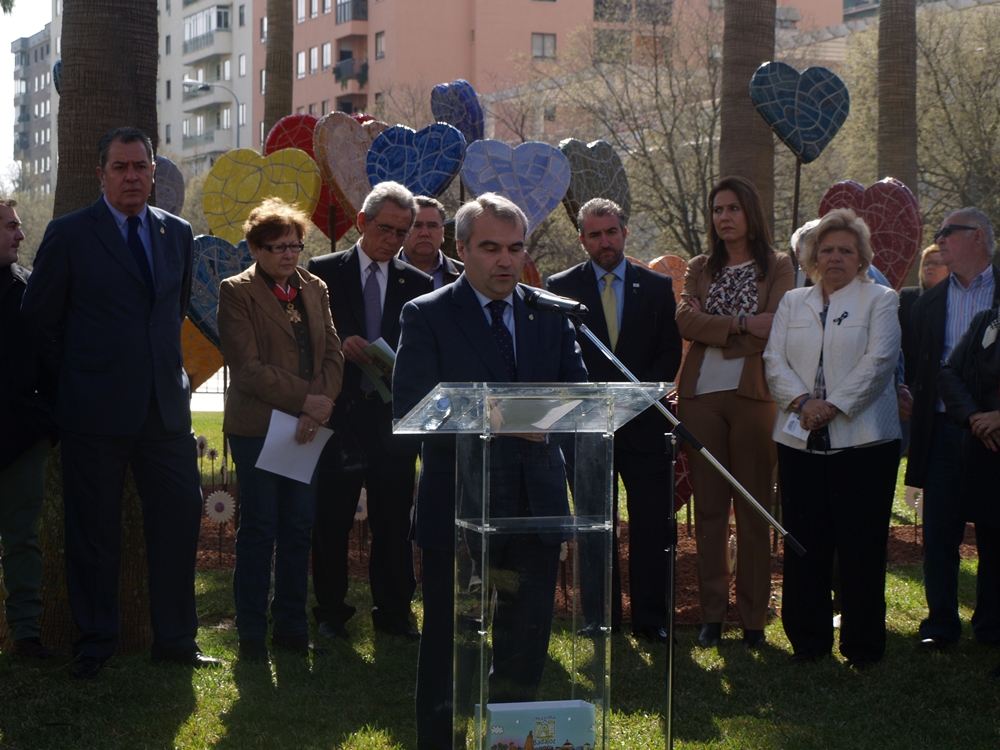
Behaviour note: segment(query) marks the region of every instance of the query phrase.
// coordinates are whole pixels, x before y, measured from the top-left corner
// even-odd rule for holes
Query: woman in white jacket
[[[788,292],[779,305],[764,356],[767,383],[779,410],[773,433],[778,455],[784,521],[788,531],[807,549],[804,557],[785,550],[782,622],[793,647],[793,662],[810,662],[831,654],[833,644],[831,581],[834,553],[840,558],[842,614],[840,652],[854,669],[862,669],[880,660],[885,652],[885,561],[888,530],[898,464],[900,433],[894,375],[900,343],[896,292],[871,282],[866,273],[873,258],[868,227],[852,211],[844,209],[829,212],[807,238],[803,266],[816,285]]]

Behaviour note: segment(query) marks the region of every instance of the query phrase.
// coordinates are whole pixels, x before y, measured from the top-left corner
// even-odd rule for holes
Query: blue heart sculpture
[[[366,158],[366,173],[371,187],[385,181],[394,181],[402,184],[416,195],[438,196],[444,192],[458,173],[466,150],[466,142],[462,133],[453,126],[443,123],[435,123],[419,131],[400,125],[387,128],[373,141]]]
[[[62,64],[60,59],[54,63],[52,70],[52,76],[54,85],[58,94],[61,94],[61,80]]]
[[[221,350],[217,316],[218,311],[219,291],[222,280],[240,273],[253,264],[254,260],[245,239],[235,246],[222,238],[208,235],[200,235],[194,239],[194,258],[192,278],[192,290],[188,308],[188,317],[205,337]]]
[[[469,145],[461,172],[462,180],[471,193],[478,196],[490,191],[505,196],[520,207],[528,218],[527,234],[531,233],[554,209],[565,196],[570,183],[571,171],[569,160],[557,148],[541,142],[526,142],[513,149],[505,143],[494,140],[480,140]]]
[[[184,205],[185,191],[185,184],[183,176],[178,167],[169,159],[163,156],[157,155],[156,160],[155,178],[156,206],[172,214],[179,215]]]
[[[837,75],[823,67],[810,67],[801,74],[785,62],[769,62],[759,67],[750,81],[750,97],[755,107],[777,136],[805,163],[815,160],[837,133],[849,114],[850,100],[847,87]]]
[[[431,108],[436,121],[450,124],[461,132],[469,144],[484,137],[484,119],[483,110],[474,88],[465,79],[458,79],[450,83],[443,83],[434,87],[431,92]]]
[[[628,178],[621,160],[612,145],[600,139],[587,145],[578,139],[570,138],[559,142],[559,148],[569,161],[571,169],[570,185],[562,202],[575,225],[580,207],[593,198],[603,198],[611,200],[618,204],[625,216],[626,224],[631,210],[631,199]]]

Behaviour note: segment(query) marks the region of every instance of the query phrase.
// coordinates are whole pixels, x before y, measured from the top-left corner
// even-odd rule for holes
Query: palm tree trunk
[[[774,142],[770,129],[753,107],[749,94],[749,83],[756,69],[762,64],[774,58],[776,0],[726,0],[724,21],[722,87],[720,114],[719,175],[741,175],[751,180],[757,188],[762,200],[764,210],[773,227],[774,181]]]
[[[280,119],[292,113],[293,66],[293,51],[294,9],[292,0],[267,0],[267,47],[265,73],[264,133],[265,137]]]
[[[916,4],[913,0],[882,0],[879,8],[877,172],[878,178],[893,177],[904,183],[919,200],[917,149],[917,67]],[[919,263],[914,263],[904,283],[909,286],[918,284]]]

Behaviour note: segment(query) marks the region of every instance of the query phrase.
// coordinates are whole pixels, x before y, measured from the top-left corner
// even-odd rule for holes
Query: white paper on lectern
[[[334,432],[328,428],[319,426],[316,436],[312,442],[300,445],[295,440],[298,418],[273,409],[263,448],[256,463],[256,467],[306,484],[310,482],[321,453],[325,445]]]

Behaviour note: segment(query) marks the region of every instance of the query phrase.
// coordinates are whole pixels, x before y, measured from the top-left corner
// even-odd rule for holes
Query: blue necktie
[[[380,285],[377,276],[380,270],[377,262],[372,261],[368,267],[368,275],[364,285],[363,292],[365,311],[366,332],[369,343],[373,342],[381,336],[382,314]],[[360,385],[364,393],[369,394],[375,390],[375,385],[367,375],[363,375]]]
[[[509,330],[504,322],[503,317],[507,302],[503,300],[494,300],[488,304],[492,319],[492,330],[503,359],[508,375],[508,382],[517,382],[517,373],[513,339]]]
[[[136,262],[146,286],[151,296],[155,296],[155,290],[153,278],[147,255],[139,234],[140,218],[137,216],[130,216],[127,218],[128,228],[128,235],[127,244]]]

